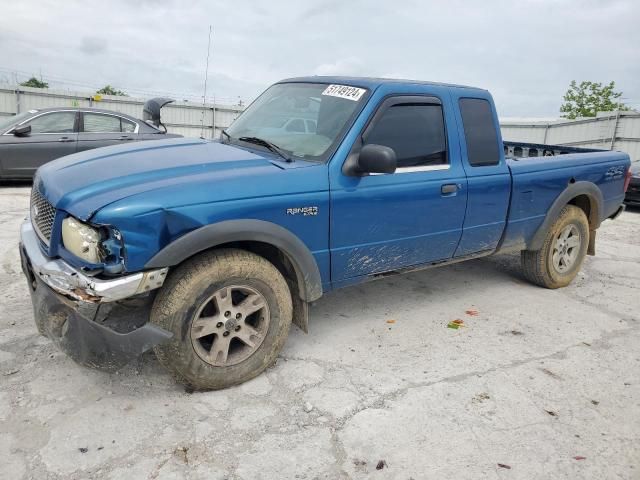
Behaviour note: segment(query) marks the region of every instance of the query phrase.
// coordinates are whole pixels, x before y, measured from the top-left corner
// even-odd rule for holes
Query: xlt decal
[[[287,208],[286,212],[288,216],[289,215],[297,215],[301,214],[304,216],[316,216],[318,213],[318,206],[309,206],[307,207],[301,207]]]

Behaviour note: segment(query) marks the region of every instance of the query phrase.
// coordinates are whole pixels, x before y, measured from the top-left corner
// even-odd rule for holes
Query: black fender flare
[[[250,219],[224,221],[198,228],[178,238],[154,255],[144,267],[149,269],[175,266],[190,257],[200,252],[226,243],[244,241],[254,241],[269,244],[279,249],[288,259],[294,268],[300,291],[300,297],[306,302],[314,301],[321,297],[323,293],[321,277],[317,264],[312,254],[305,244],[290,231],[276,224],[266,221]]]
[[[581,195],[586,195],[590,201],[589,229],[594,232],[600,226],[602,219],[604,202],[602,193],[596,185],[590,182],[584,181],[579,181],[574,183],[569,184],[565,190],[558,196],[549,209],[543,222],[534,235],[531,241],[527,246],[527,250],[538,250],[542,248],[547,233],[560,214],[561,210],[575,198]]]

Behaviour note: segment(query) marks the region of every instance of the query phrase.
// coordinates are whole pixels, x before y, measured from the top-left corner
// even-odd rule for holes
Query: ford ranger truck
[[[544,156],[507,158],[491,93],[478,88],[415,81],[333,77],[310,77],[284,80],[265,90],[216,141],[173,139],[102,148],[64,157],[39,168],[32,187],[30,216],[21,227],[20,250],[38,329],[79,363],[113,371],[150,348],[176,379],[194,389],[217,389],[247,381],[275,362],[292,323],[307,331],[309,304],[332,290],[395,274],[506,252],[520,251],[524,276],[534,284],[551,289],[567,286],[577,274],[587,254],[595,254],[596,231],[603,221],[621,214],[631,159],[624,153],[609,151],[561,151],[550,146]]]

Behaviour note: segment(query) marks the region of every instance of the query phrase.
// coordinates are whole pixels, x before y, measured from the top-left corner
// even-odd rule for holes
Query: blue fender
[[[294,267],[302,300],[309,302],[316,300],[321,297],[323,292],[320,273],[316,262],[311,252],[301,240],[287,229],[273,223],[260,220],[248,219],[230,220],[201,227],[188,233],[177,239],[162,249],[148,261],[144,268],[149,269],[176,266],[191,256],[208,249],[231,242],[248,241],[262,242],[274,246],[284,254]]]
[[[581,195],[588,196],[590,203],[589,228],[592,232],[599,228],[602,221],[603,209],[603,196],[600,190],[595,184],[585,181],[580,181],[571,184],[559,195],[549,209],[543,222],[531,240],[527,245],[527,249],[535,251],[541,249],[548,231],[556,220],[560,214],[561,210],[575,198]]]

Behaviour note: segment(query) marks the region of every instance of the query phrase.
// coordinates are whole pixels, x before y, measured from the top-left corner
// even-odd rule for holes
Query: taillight
[[[627,171],[625,180],[624,185],[624,192],[626,193],[630,183],[632,177],[632,173],[630,167]]]

